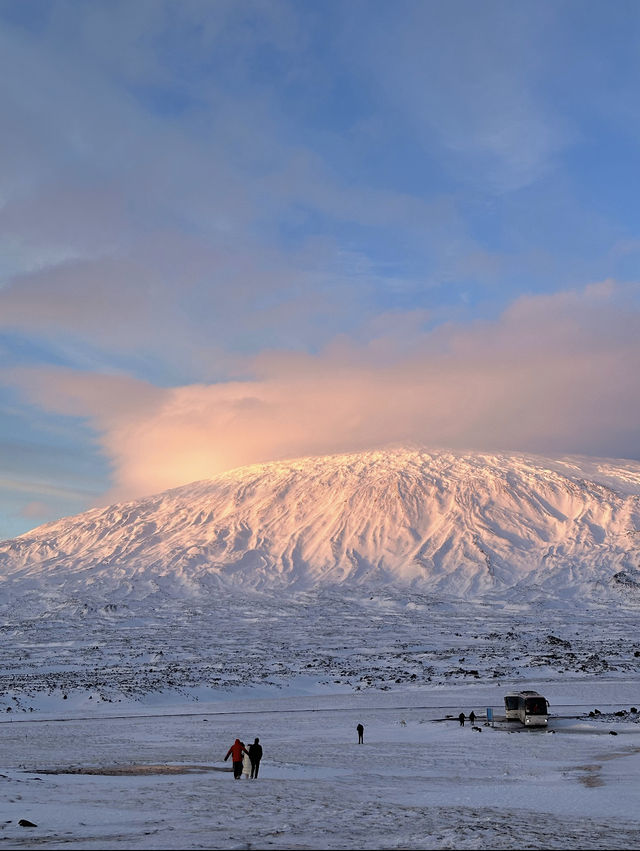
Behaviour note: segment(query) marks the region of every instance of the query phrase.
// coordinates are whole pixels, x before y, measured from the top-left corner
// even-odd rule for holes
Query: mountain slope
[[[411,583],[426,591],[467,596],[546,593],[579,597],[613,593],[632,595],[640,588],[640,463],[574,458],[550,459],[514,454],[477,454],[398,449],[256,465],[139,500],[95,510],[46,525],[0,545],[0,601],[29,592],[81,597],[87,594],[114,602],[158,596],[201,596],[229,587],[250,590],[306,589],[333,583]]]

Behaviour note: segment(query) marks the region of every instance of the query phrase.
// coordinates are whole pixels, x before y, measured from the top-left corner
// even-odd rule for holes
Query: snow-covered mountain
[[[310,589],[328,585],[413,585],[414,590],[467,597],[498,596],[530,600],[538,594],[567,597],[640,599],[640,462],[576,458],[551,459],[519,454],[489,454],[399,449],[255,465],[139,500],[97,509],[40,527],[17,538],[0,543],[0,602],[35,594],[82,598],[84,594],[114,603],[151,597],[208,597],[226,588],[275,591]]]

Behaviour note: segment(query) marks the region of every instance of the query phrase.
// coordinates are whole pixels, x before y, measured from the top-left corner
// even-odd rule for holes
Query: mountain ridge
[[[203,597],[226,589],[296,591],[324,585],[407,584],[427,592],[466,597],[549,594],[559,596],[634,595],[640,584],[640,462],[570,456],[551,458],[516,452],[494,453],[400,448],[255,464],[145,498],[100,508],[47,524],[0,544],[0,601],[27,593],[97,596],[112,601],[178,596]]]

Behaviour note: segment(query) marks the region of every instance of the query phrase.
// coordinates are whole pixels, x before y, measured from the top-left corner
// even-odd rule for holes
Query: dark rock
[[[18,825],[24,827],[36,827],[38,826],[34,823],[26,819],[21,819],[18,821]]]
[[[616,736],[618,735],[616,731],[609,731],[609,735]]]
[[[571,645],[569,641],[564,640],[550,633],[547,637],[547,641],[552,644],[563,647],[567,649],[571,649]]]

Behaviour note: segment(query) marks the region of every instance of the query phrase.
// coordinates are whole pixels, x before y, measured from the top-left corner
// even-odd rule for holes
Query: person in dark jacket
[[[465,723],[465,716],[464,712],[461,712],[458,717],[460,725],[460,726],[464,727]]]
[[[358,744],[363,743],[363,739],[364,727],[361,723],[359,723],[356,728],[358,735]]]
[[[233,745],[229,749],[224,759],[225,762],[231,754],[232,758],[234,779],[241,779],[243,760],[243,753],[249,753],[242,742],[238,739],[236,739]]]
[[[476,716],[475,715],[474,711],[472,710],[469,716],[469,720],[472,725],[475,723]]]
[[[249,745],[249,756],[251,763],[251,779],[257,779],[261,760],[263,753],[262,747],[259,743],[259,738],[256,737],[253,744]]]

